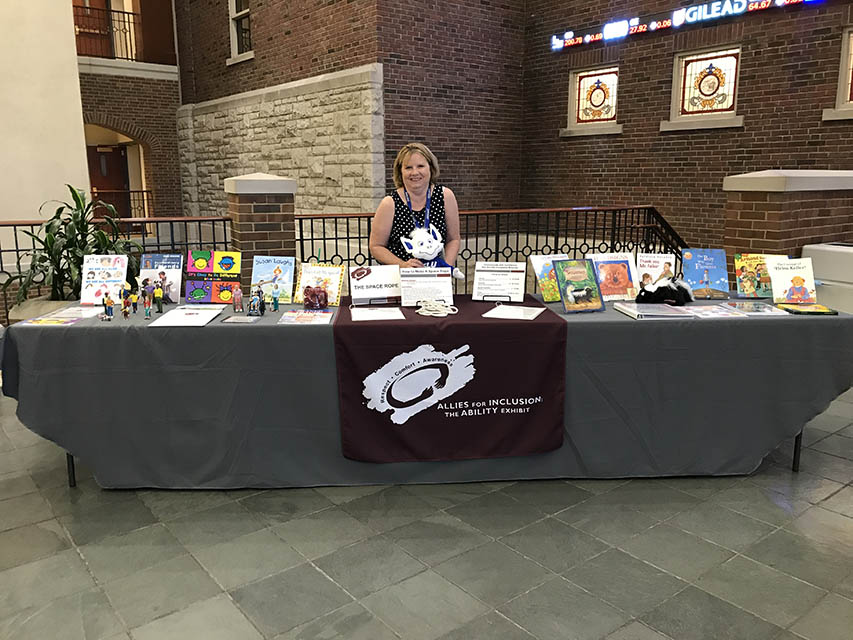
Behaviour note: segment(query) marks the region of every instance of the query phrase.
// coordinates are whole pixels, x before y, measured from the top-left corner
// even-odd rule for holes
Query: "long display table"
[[[148,328],[140,316],[104,323],[93,319],[66,326],[13,325],[6,330],[3,353],[3,393],[18,399],[18,417],[28,428],[58,444],[93,468],[96,479],[104,487],[223,488],[450,482],[566,477],[596,478],[749,473],[778,443],[799,433],[806,423],[853,383],[853,316],[636,321],[614,311],[563,316],[554,304],[548,306],[567,322],[564,440],[559,449],[534,455],[437,462],[372,463],[349,460],[342,455],[333,326],[279,326],[273,313],[252,326],[214,323],[202,328]],[[435,319],[434,331],[452,343],[455,319]],[[533,360],[520,370],[505,371],[506,376],[526,376],[539,365]],[[516,339],[523,342],[529,334],[515,323]],[[483,304],[461,298],[458,306]]]

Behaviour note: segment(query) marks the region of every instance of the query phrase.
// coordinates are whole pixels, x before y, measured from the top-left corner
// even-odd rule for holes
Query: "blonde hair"
[[[430,183],[435,185],[440,173],[438,160],[435,155],[431,152],[427,146],[421,143],[408,143],[401,148],[397,155],[393,165],[393,179],[395,186],[399,188],[403,186],[402,171],[402,167],[404,163],[412,153],[419,153],[426,159],[430,169]]]

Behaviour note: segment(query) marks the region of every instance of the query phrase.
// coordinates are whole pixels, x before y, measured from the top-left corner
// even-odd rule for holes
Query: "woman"
[[[402,267],[424,267],[423,263],[410,255],[401,242],[400,237],[410,237],[415,226],[428,228],[433,225],[442,236],[444,243],[444,260],[454,266],[460,244],[458,204],[452,190],[436,183],[439,176],[438,160],[426,146],[420,143],[409,143],[400,150],[393,165],[393,177],[396,189],[381,201],[374,216],[369,242],[370,253],[380,264],[396,264]]]

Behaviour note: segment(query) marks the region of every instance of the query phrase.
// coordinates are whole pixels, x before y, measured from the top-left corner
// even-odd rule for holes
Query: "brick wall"
[[[179,103],[178,83],[174,81],[121,76],[80,73],[80,83],[84,122],[101,126],[121,133],[139,142],[143,149],[146,187],[153,192],[153,216],[174,216],[183,214],[178,153],[176,114]]]
[[[853,121],[821,122],[822,108],[834,107],[843,28],[850,20],[849,2],[833,2],[775,9],[709,24],[634,36],[613,45],[584,45],[559,52],[550,52],[549,37],[570,28],[577,31],[601,25],[611,18],[633,15],[645,16],[672,8],[674,3],[657,1],[588,3],[530,0],[524,68],[524,108],[525,168],[521,199],[523,206],[608,205],[647,203],[654,205],[690,244],[723,246],[726,195],[721,189],[724,176],[774,168],[853,169]],[[676,52],[736,43],[742,47],[737,113],[744,116],[744,128],[659,132],[659,122],[669,119],[673,59]],[[619,65],[618,121],[624,125],[623,134],[560,139],[557,132],[567,124],[568,80],[570,70],[612,62]]]

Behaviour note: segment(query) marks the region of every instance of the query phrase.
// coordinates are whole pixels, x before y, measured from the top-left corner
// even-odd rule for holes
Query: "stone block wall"
[[[260,172],[297,179],[299,186],[294,208],[301,213],[361,212],[374,210],[384,193],[384,110],[382,96],[382,71],[380,63],[363,66],[200,103],[184,105],[178,111],[178,129],[183,197],[188,215],[226,215],[227,204],[223,188],[223,179],[236,175]]]

